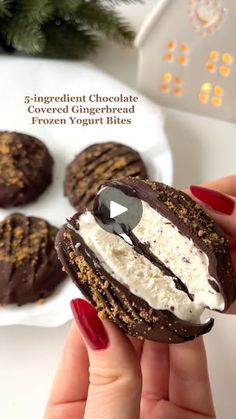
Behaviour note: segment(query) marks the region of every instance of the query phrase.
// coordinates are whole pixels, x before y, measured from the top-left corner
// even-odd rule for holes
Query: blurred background
[[[44,409],[52,383],[69,325],[66,325],[53,329],[18,326],[5,327],[0,329],[0,369],[1,373],[0,386],[1,401],[0,406],[0,418],[5,419],[42,419]],[[166,108],[163,110],[165,118],[165,128],[172,152],[174,167],[174,186],[184,188],[191,184],[198,184],[211,179],[235,173],[236,139],[236,128],[234,124]],[[210,372],[216,408],[220,419],[232,419],[235,415],[236,372],[235,361],[235,319],[231,316],[217,316],[217,320],[214,330],[206,338]],[[138,54],[137,50],[125,47],[106,40],[94,56],[90,59],[96,66],[115,78],[127,84],[133,88],[137,89],[137,70]],[[118,8],[121,14],[126,17],[137,31],[140,27],[146,16],[156,4],[157,0],[149,0],[140,4],[120,5]]]

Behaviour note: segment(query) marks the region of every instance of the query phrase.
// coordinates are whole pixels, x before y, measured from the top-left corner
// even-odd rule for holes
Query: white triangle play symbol
[[[114,201],[110,201],[110,218],[114,218],[118,216],[119,215],[120,215],[125,212],[129,210],[128,209],[120,204],[118,204],[118,203]]]

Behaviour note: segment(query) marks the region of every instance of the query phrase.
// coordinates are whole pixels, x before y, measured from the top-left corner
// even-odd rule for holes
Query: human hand
[[[223,229],[228,237],[229,241],[231,255],[234,267],[236,272],[236,175],[218,179],[204,184],[203,187],[190,187],[190,192],[193,198],[198,200],[199,203],[204,206],[207,211]],[[230,314],[236,314],[236,301],[230,308],[228,312]]]
[[[46,410],[45,419],[169,419],[208,419],[215,418],[208,375],[206,357],[202,339],[198,338],[193,341],[176,345],[171,345],[148,341],[143,341],[125,336],[116,325],[106,320],[102,322],[98,317],[96,311],[90,304],[83,300],[78,299],[73,301],[72,306],[75,318],[79,327],[73,324],[69,333],[62,358]]]
[[[201,338],[179,345],[170,345],[138,340],[124,336],[117,327],[109,322],[104,322],[105,329],[99,325],[100,334],[93,328],[93,324],[100,324],[95,312],[91,307],[91,315],[89,319],[84,317],[90,337],[86,337],[86,333],[82,331],[86,344],[82,339],[76,326],[72,325],[66,344],[64,353],[46,410],[45,419],[63,418],[70,419],[90,418],[117,419],[155,418],[168,419],[197,419],[214,417],[214,413],[207,371],[207,366],[203,343]],[[236,175],[205,183],[203,186],[227,195],[230,200],[224,200],[220,195],[207,193],[202,190],[191,188],[192,195],[195,199],[200,198],[199,202],[203,205],[207,204],[206,209],[221,226],[229,237],[232,260],[236,270]],[[100,346],[109,342],[109,347],[101,350],[91,349],[92,336]],[[230,311],[236,313],[236,303]]]

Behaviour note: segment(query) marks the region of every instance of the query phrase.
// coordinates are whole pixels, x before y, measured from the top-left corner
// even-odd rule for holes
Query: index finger
[[[234,176],[229,176],[208,182],[204,183],[202,186],[208,189],[211,189],[216,192],[228,196],[234,204],[234,209],[231,215],[221,213],[214,210],[209,207],[210,206],[204,205],[200,200],[200,204],[203,205],[206,210],[214,219],[221,227],[225,232],[230,240],[229,239],[230,248],[233,259],[234,266],[236,267],[235,249],[236,247],[236,175],[232,175]],[[188,188],[187,193],[192,196],[192,198],[196,200],[196,198],[192,195],[190,190]]]
[[[53,386],[46,410],[45,419],[53,417],[75,417],[79,419],[83,417],[85,407],[85,403],[87,396],[89,381],[88,369],[89,367],[87,350],[80,335],[79,330],[73,322],[68,335],[60,364],[57,373]]]
[[[201,337],[192,341],[181,344],[171,345],[169,347],[170,361],[169,396],[170,401],[178,406],[200,414],[212,416],[214,415],[214,410],[209,379],[208,374],[206,354],[202,338]]]
[[[233,176],[229,176],[221,178],[211,181],[205,182],[202,186],[212,189],[213,189],[219,192],[236,197],[236,175],[231,175]]]

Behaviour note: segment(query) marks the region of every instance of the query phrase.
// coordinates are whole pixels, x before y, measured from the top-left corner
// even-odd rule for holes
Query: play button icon
[[[143,209],[141,200],[136,197],[133,190],[127,187],[124,191],[117,187],[104,186],[97,194],[94,203],[94,215],[97,222],[103,229],[111,233],[118,234],[118,235],[127,234],[133,229],[134,229],[141,219]]]
[[[114,201],[111,201],[110,204],[110,218],[114,218],[118,216],[127,211],[129,209],[120,204]]]

